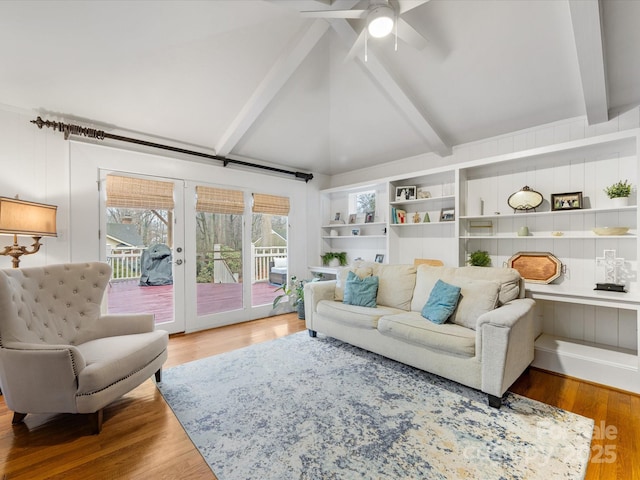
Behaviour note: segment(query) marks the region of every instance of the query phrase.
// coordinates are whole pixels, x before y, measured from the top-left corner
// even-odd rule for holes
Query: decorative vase
[[[529,230],[527,226],[523,226],[518,229],[517,234],[519,236],[528,236],[529,234]]]
[[[629,202],[629,197],[616,197],[611,199],[612,204],[615,208],[619,208],[628,206]]]
[[[328,266],[331,267],[336,267],[340,266],[340,260],[337,258],[333,258],[328,262]]]
[[[299,301],[297,305],[297,314],[299,319],[304,320],[305,318],[305,310],[304,301]]]

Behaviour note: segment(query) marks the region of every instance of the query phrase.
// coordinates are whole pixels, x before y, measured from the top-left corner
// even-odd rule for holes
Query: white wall
[[[611,120],[605,123],[589,126],[586,121],[586,117],[568,119],[470,143],[454,146],[452,156],[442,157],[432,153],[401,159],[381,165],[333,176],[329,188],[337,187],[366,182],[374,182],[414,172],[436,168],[501,154],[505,154],[568,141],[586,138],[598,135],[640,127],[640,106],[628,110],[610,113]]]

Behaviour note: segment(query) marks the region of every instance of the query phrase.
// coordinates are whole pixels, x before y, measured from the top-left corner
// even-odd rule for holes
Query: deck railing
[[[125,247],[112,247],[107,249],[107,261],[113,270],[112,279],[117,280],[136,279],[140,277],[141,273],[141,264],[140,259],[146,247],[137,248]],[[271,247],[256,247],[252,244],[251,249],[251,278],[252,282],[257,282],[268,281],[269,277],[270,264],[276,258],[287,257],[287,246]]]

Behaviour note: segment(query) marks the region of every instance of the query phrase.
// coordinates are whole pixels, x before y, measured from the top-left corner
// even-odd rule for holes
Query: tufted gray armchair
[[[155,373],[156,381],[160,381],[161,368],[167,357],[168,333],[155,328],[153,314],[101,315],[100,308],[104,292],[111,275],[110,265],[94,262],[7,270],[0,270],[0,386],[7,405],[14,412],[13,423],[20,423],[28,413],[83,413],[92,414],[94,432],[99,433],[102,426],[102,408],[139,385]]]

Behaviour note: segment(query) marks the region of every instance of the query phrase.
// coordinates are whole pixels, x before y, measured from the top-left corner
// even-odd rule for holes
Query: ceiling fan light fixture
[[[367,17],[368,31],[371,36],[377,38],[381,38],[387,36],[393,30],[394,22],[394,12],[392,8],[386,5],[381,5],[371,10]]]

